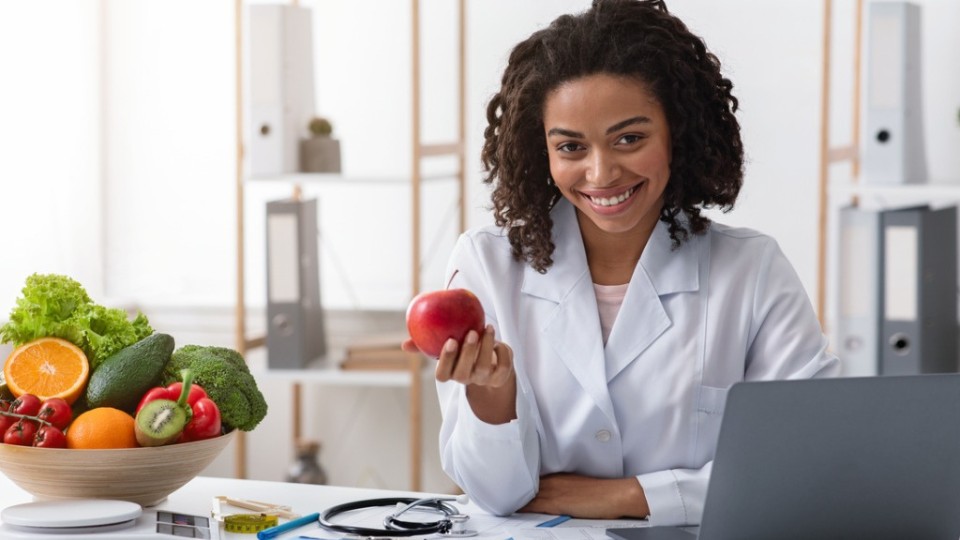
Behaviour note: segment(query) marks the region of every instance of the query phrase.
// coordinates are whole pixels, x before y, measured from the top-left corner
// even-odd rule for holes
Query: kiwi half
[[[149,447],[165,445],[175,441],[182,432],[189,419],[186,409],[180,405],[176,401],[161,399],[147,403],[136,416],[135,429],[136,438],[140,445]]]

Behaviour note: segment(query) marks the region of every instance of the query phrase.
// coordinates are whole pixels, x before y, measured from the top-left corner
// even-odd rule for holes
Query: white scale
[[[59,500],[34,502],[11,506],[0,511],[0,538],[6,539],[55,540],[88,540],[98,539],[121,540],[139,540],[145,538],[173,539],[194,538],[220,540],[218,524],[210,518],[160,510],[144,512],[140,505],[125,501],[103,500]]]

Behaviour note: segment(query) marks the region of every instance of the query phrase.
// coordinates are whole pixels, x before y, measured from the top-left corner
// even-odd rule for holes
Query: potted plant
[[[340,144],[338,140],[332,137],[333,126],[328,119],[318,116],[312,118],[308,124],[309,138],[301,140],[300,149],[300,163],[302,172],[323,173],[340,173]]]

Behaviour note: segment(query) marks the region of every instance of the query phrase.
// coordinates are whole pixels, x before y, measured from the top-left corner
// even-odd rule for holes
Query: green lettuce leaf
[[[95,304],[79,282],[69,277],[55,274],[32,274],[27,280],[7,323],[0,327],[0,343],[12,343],[16,346],[44,337],[59,337],[75,344],[84,351],[93,369],[113,353],[150,335],[153,331],[144,315],[140,312],[131,322],[123,310],[118,308],[109,308]]]

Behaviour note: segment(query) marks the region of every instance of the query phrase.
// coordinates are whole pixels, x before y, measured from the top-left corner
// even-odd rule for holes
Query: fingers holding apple
[[[469,290],[460,288],[425,292],[418,295],[409,304],[406,315],[407,328],[412,341],[420,351],[429,356],[439,358],[447,341],[453,339],[456,345],[464,344],[469,332],[473,330],[478,337],[484,332],[485,315],[479,299]]]
[[[473,385],[495,387],[504,386],[511,378],[513,369],[512,352],[509,346],[496,340],[493,326],[487,326],[481,335],[471,330],[460,347],[453,338],[447,341],[438,360],[436,371],[436,377],[439,382],[455,381],[465,385]]]

